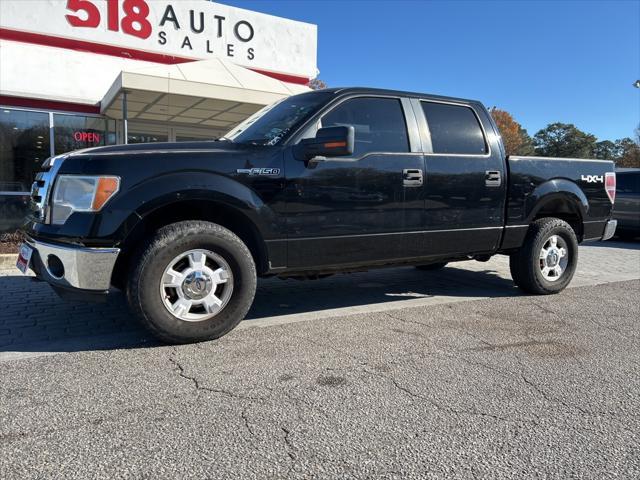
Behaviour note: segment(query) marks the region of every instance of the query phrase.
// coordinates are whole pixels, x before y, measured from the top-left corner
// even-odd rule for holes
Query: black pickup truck
[[[168,342],[190,342],[221,337],[239,323],[252,305],[258,276],[317,278],[337,272],[349,272],[394,265],[410,265],[433,271],[452,261],[489,259],[493,254],[509,254],[512,278],[524,291],[546,295],[564,290],[576,270],[579,242],[611,238],[617,225],[611,216],[616,184],[612,161],[506,156],[495,122],[478,101],[386,90],[350,88],[322,90],[293,96],[264,108],[217,141],[126,145],[94,148],[50,158],[37,176],[32,193],[33,212],[25,225],[26,238],[17,265],[51,284],[62,295],[89,297],[106,294],[113,287],[126,291],[131,308],[157,337]]]

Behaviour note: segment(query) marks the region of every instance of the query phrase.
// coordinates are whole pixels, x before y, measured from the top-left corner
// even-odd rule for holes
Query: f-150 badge
[[[250,176],[257,176],[261,175],[272,176],[276,176],[280,174],[280,168],[252,168],[250,169],[237,169],[237,174],[246,174]]]
[[[581,175],[581,180],[588,183],[602,183],[604,180],[603,176],[595,175]]]

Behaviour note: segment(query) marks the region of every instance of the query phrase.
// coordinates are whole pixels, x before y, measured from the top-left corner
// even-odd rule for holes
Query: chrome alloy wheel
[[[227,304],[233,293],[233,275],[228,263],[219,255],[207,250],[195,249],[183,253],[174,258],[165,269],[160,282],[160,295],[167,310],[178,319],[191,322],[203,321],[213,317],[221,311]]]
[[[562,276],[566,269],[569,262],[569,253],[567,245],[563,238],[557,235],[551,235],[546,241],[541,249],[539,257],[539,267],[545,280],[552,282],[556,281]]]

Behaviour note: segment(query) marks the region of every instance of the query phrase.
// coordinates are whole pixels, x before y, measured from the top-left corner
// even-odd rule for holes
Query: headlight
[[[53,194],[51,220],[52,224],[63,224],[73,212],[98,212],[119,189],[120,178],[111,176],[91,176],[59,175],[56,179]]]

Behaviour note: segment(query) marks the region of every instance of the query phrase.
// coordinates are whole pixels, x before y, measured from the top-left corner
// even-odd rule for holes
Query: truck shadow
[[[602,245],[617,248],[636,250],[640,250],[640,235],[636,236],[638,237],[632,238],[626,238],[616,237],[612,240],[603,243]]]
[[[103,304],[69,303],[61,300],[46,283],[34,281],[31,277],[15,276],[0,276],[0,351],[4,359],[11,358],[11,352],[62,352],[151,347],[159,345],[142,327],[128,309],[122,292],[114,291]],[[346,307],[362,306],[441,296],[456,297],[500,297],[521,295],[510,280],[503,278],[491,269],[473,271],[455,267],[448,267],[438,272],[426,272],[407,267],[377,270],[347,275],[338,275],[320,280],[299,281],[273,278],[260,280],[254,304],[244,322],[282,315],[288,315]]]

